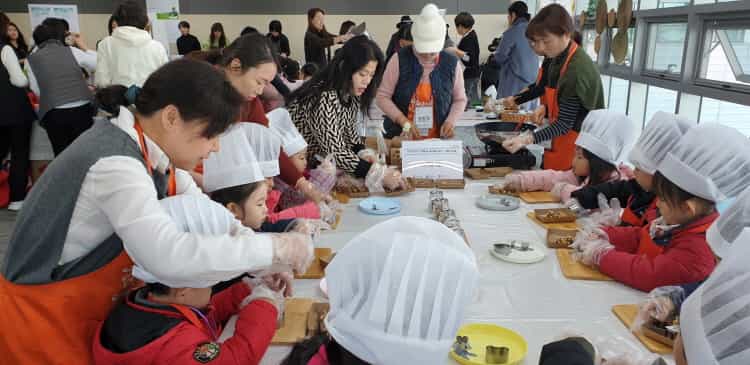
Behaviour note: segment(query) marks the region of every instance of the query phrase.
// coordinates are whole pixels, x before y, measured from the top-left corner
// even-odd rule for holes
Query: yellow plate
[[[485,350],[488,345],[499,347],[506,347],[510,349],[507,365],[519,364],[527,354],[527,344],[524,338],[514,331],[492,324],[483,324],[477,323],[463,326],[459,330],[457,336],[464,336],[468,337],[468,342],[471,347],[469,352],[477,356],[469,356],[469,359],[458,356],[455,352],[455,348],[451,350],[450,356],[459,363],[465,365],[482,365],[487,364],[485,361]]]

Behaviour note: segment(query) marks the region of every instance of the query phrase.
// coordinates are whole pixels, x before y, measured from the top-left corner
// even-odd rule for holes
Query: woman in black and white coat
[[[308,143],[308,160],[315,165],[317,155],[324,157],[330,154],[334,156],[337,168],[359,178],[367,178],[370,189],[396,188],[402,181],[400,173],[381,164],[377,164],[375,153],[371,150],[366,150],[357,131],[358,112],[367,113],[373,101],[384,71],[384,60],[382,52],[376,44],[363,35],[349,40],[327,67],[317,74],[289,97],[288,110],[297,128]]]

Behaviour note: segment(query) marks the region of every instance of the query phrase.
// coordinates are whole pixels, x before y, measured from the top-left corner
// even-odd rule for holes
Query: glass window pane
[[[649,86],[645,116],[645,123],[648,123],[653,115],[658,111],[662,111],[670,113],[675,113],[677,98],[677,92],[673,90],[665,89],[652,86]]]
[[[680,7],[684,6],[688,6],[691,2],[688,0],[641,0],[640,5],[640,9],[642,10],[660,8]]]
[[[672,74],[680,74],[683,59],[685,42],[687,31],[687,23],[656,23],[649,25],[647,50],[646,69],[657,72]]]
[[[700,123],[720,123],[737,129],[745,135],[750,137],[750,123],[747,116],[750,115],[750,106],[742,105],[703,97],[701,106]]]
[[[715,0],[694,0],[694,5],[708,4],[712,4],[716,2]]]
[[[591,58],[596,63],[598,59],[598,55],[595,49],[595,40],[597,36],[596,30],[592,28],[588,28],[583,30],[582,36],[583,46],[586,52]]]
[[[611,81],[610,93],[609,98],[609,104],[608,109],[619,112],[623,113],[627,113],[627,105],[629,89],[629,81],[624,79],[615,78],[613,77]]]
[[[705,36],[699,77],[704,79],[746,85],[750,85],[750,25],[738,25],[730,27],[713,27],[708,29]]]
[[[633,55],[633,51],[635,36],[635,27],[633,27],[628,29],[628,46],[626,58],[624,60],[620,65],[630,67]],[[614,57],[610,51],[610,56],[609,61],[612,65],[615,63]],[[612,31],[613,37],[617,32],[619,28],[613,28],[613,33]],[[612,44],[610,42],[610,47]]]
[[[603,86],[604,95],[604,100],[605,106],[608,105],[610,87],[611,77],[606,75],[601,75],[602,84]]]

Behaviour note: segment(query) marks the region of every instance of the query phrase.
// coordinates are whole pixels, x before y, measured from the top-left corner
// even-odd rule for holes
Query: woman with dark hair
[[[6,156],[9,151],[11,155],[9,176],[10,200],[9,210],[14,211],[20,210],[27,193],[28,175],[30,167],[29,154],[32,123],[36,118],[35,114],[26,92],[28,81],[22,69],[13,47],[5,42],[5,36],[0,41],[0,100],[3,100],[3,106],[0,110],[0,156]],[[5,34],[7,28],[10,23],[4,13],[0,12],[0,34]]]
[[[390,59],[391,56],[399,51],[401,47],[398,40],[402,39],[402,31],[405,26],[410,26],[412,23],[411,17],[407,15],[403,15],[400,19],[399,23],[395,24],[398,30],[392,34],[388,45],[386,51],[386,60]]]
[[[531,48],[525,34],[530,18],[526,4],[520,0],[512,3],[508,9],[508,29],[502,34],[501,39],[494,53],[493,66],[499,69],[499,85],[497,97],[502,98],[514,95],[535,81],[538,65],[538,57]]]
[[[603,88],[597,67],[586,53],[573,39],[575,31],[573,20],[565,9],[558,4],[552,4],[545,7],[529,22],[525,35],[535,53],[544,56],[545,60],[539,70],[536,84],[520,94],[502,99],[506,106],[520,105],[539,97],[542,105],[531,115],[536,123],[541,123],[545,116],[551,125],[537,130],[532,134],[525,134],[506,140],[502,145],[513,154],[528,144],[552,141],[551,148],[544,153],[544,168],[563,171],[570,169],[572,159],[575,153],[575,141],[581,128],[582,122],[591,110],[604,108]]]
[[[288,109],[296,127],[308,143],[308,161],[312,162],[311,168],[315,168],[316,155],[323,156],[333,155],[338,169],[359,178],[363,178],[379,172],[380,167],[370,153],[360,154],[365,149],[357,131],[357,119],[359,112],[367,114],[373,101],[383,74],[384,61],[382,52],[376,44],[364,36],[358,36],[345,43],[341,51],[328,66],[319,72],[291,95],[288,102]],[[385,180],[380,183],[393,188],[400,183],[400,174],[388,169]]]
[[[356,26],[356,23],[350,20],[345,20],[347,21],[342,22],[339,32],[339,35],[344,35],[350,32],[351,29]]]
[[[290,45],[287,36],[282,33],[282,23],[278,20],[272,20],[269,24],[269,33],[266,35],[271,43],[272,48],[275,53],[284,58],[288,58],[291,54]]]
[[[277,66],[268,41],[265,36],[255,33],[238,38],[223,50],[223,55],[217,65],[223,69],[227,78],[235,88],[246,100],[245,104],[238,121],[261,124],[268,127],[269,122],[261,101],[259,97],[277,76]],[[286,154],[282,151],[279,157],[280,178],[289,185],[294,187],[308,198],[318,203],[331,198],[319,192],[296,168],[294,164]]]
[[[111,85],[142,86],[149,75],[168,61],[167,53],[163,45],[152,38],[150,33],[145,29],[149,21],[143,2],[128,0],[120,4],[112,15],[118,26],[113,30],[112,35],[105,38],[99,43],[95,82],[99,88]]]
[[[226,45],[226,38],[223,26],[221,23],[217,22],[211,26],[209,38],[208,49],[223,49]]]
[[[341,35],[337,36],[328,32],[325,27],[324,22],[325,11],[319,8],[312,8],[307,12],[308,26],[304,39],[305,57],[306,63],[316,63],[321,68],[325,67],[330,59],[330,47],[335,44],[343,43],[350,39],[352,35]]]
[[[7,42],[13,49],[22,66],[27,58],[29,52],[29,48],[23,35],[20,31],[16,24],[12,22],[8,24],[6,34],[7,38]]]
[[[150,272],[177,280],[202,278],[221,282],[278,263],[283,263],[303,272],[312,249],[309,238],[302,235],[259,235],[235,222],[232,235],[210,235],[190,233],[178,226],[159,201],[170,194],[202,194],[187,172],[219,148],[218,138],[237,118],[243,98],[221,72],[206,63],[179,59],[160,68],[147,79],[142,89],[117,85],[98,90],[97,98],[102,108],[113,115],[112,119],[98,123],[51,163],[27,199],[29,203],[17,218],[0,279],[0,297],[5,298],[0,320],[9,328],[25,328],[17,336],[5,336],[0,345],[5,362],[17,364],[43,364],[47,363],[92,364],[91,348],[96,328],[106,317],[121,292],[131,287],[130,268],[135,264]]]

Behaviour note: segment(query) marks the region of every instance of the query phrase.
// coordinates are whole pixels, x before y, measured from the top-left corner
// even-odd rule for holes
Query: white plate
[[[538,245],[534,243],[530,243],[531,251],[524,251],[512,250],[510,255],[502,255],[494,251],[494,246],[490,246],[489,250],[491,255],[496,258],[503,261],[520,264],[530,264],[542,261],[546,256],[545,250]]]

